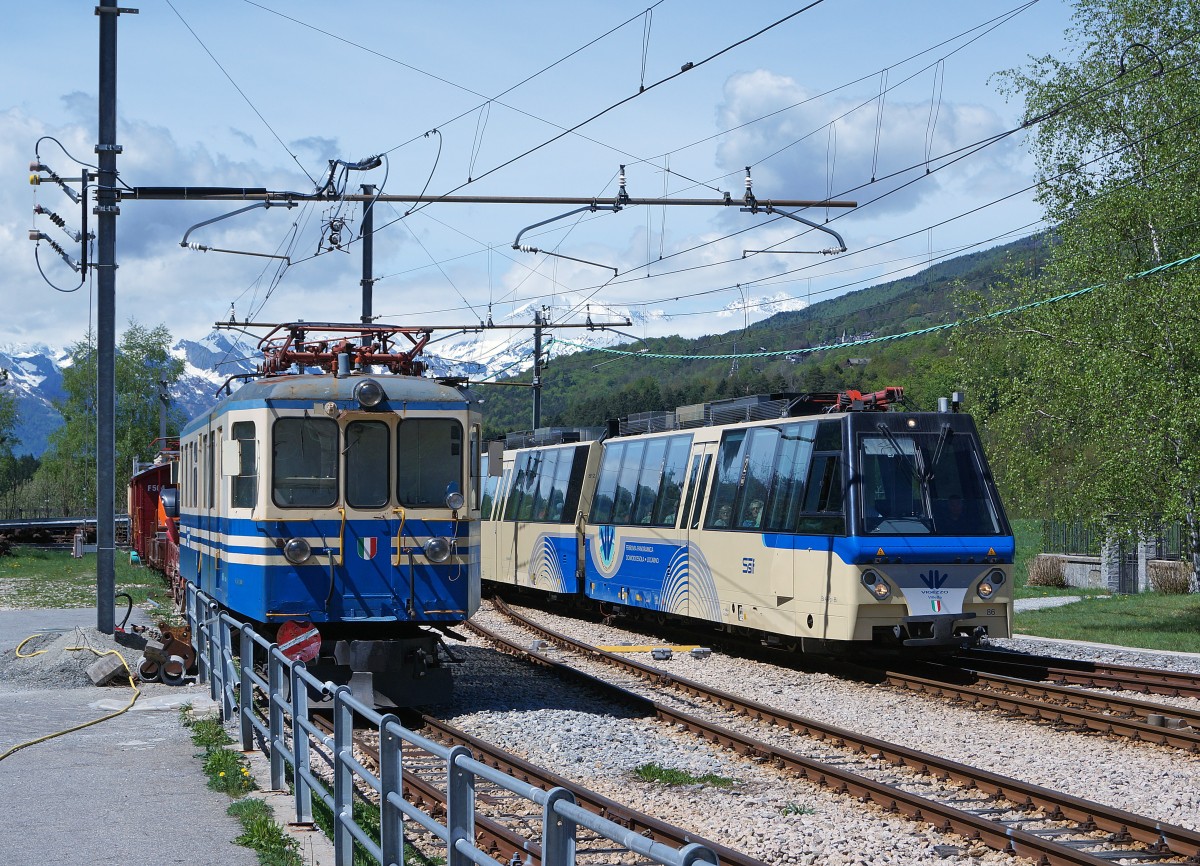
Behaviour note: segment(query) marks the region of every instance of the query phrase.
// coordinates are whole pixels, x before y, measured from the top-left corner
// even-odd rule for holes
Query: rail
[[[688,866],[701,862],[717,864],[715,852],[695,842],[677,848],[652,840],[581,807],[566,788],[541,789],[477,761],[466,746],[444,746],[403,727],[395,715],[383,714],[353,698],[350,688],[318,680],[308,673],[303,663],[290,661],[278,648],[247,625],[220,611],[216,602],[189,582],[186,591],[185,609],[196,651],[200,681],[208,683],[211,697],[220,703],[223,720],[238,719],[242,750],[262,750],[270,758],[270,784],[274,790],[286,790],[286,768],[291,767],[296,824],[311,824],[314,795],[334,816],[333,840],[335,866],[351,866],[356,846],[379,864],[403,864],[406,817],[444,843],[446,866],[506,866],[475,846],[475,780],[491,782],[541,807],[541,862],[547,866],[573,865],[579,828],[585,828],[662,866]],[[444,823],[429,815],[403,797],[403,751],[406,743],[446,761]],[[355,716],[379,730],[380,771],[377,775],[355,760],[353,746]],[[378,842],[354,818],[355,786],[361,781],[378,795],[380,832]],[[332,702],[333,737],[319,730],[309,718],[310,694]],[[332,752],[333,790],[313,770],[310,745],[314,739]],[[255,688],[267,696],[269,710],[265,721],[253,709]],[[258,673],[261,662],[266,664],[266,678]]]

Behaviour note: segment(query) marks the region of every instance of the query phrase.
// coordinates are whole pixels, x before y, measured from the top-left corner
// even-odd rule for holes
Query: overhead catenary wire
[[[316,181],[300,161],[296,154],[291,150],[266,119],[235,80],[220,62],[170,0],[166,0],[167,4],[195,39],[200,46],[221,71],[230,83],[273,136],[289,155],[309,180],[315,185]]]
[[[939,164],[931,166],[928,173],[933,174],[987,147],[1025,130],[1057,114],[1073,105],[1086,100],[1108,87],[1120,78],[1119,74],[1096,85],[1087,91],[1059,105],[1037,117],[1027,117],[1018,125],[940,155],[931,161]],[[736,258],[658,273],[639,275],[636,279],[640,281],[650,278],[659,278],[735,262]],[[756,225],[692,247],[662,256],[662,260],[670,259],[718,241],[759,228],[762,225]],[[682,298],[723,291],[732,291],[734,287],[730,285],[698,293],[674,294],[651,300],[645,303],[664,303]],[[908,183],[860,204],[859,211],[885,197],[896,193],[927,175],[922,174],[911,179]],[[923,161],[890,173],[879,180],[895,177],[912,171],[924,165]],[[750,282],[760,282],[781,277],[812,268],[816,265],[809,265]],[[910,233],[867,247],[872,249],[910,237]],[[1191,66],[1198,61],[1190,60],[1162,73],[1169,74]],[[841,195],[854,193],[870,185],[869,181],[844,190]],[[633,278],[606,280],[607,285],[621,285],[633,282]],[[983,209],[976,208],[933,226],[941,225]],[[1000,203],[1014,196],[1003,196],[988,203],[984,207]],[[626,273],[638,271],[647,264],[626,267]],[[1118,93],[1129,87],[1141,86],[1139,82],[1134,82],[1118,89]],[[1017,191],[1015,196],[1034,188],[1035,184]],[[1143,63],[1123,71],[1128,73],[1147,64]],[[800,235],[796,235],[777,243],[786,243]],[[852,255],[864,251],[860,249],[847,254]],[[918,231],[926,231],[932,227],[926,226]],[[1016,11],[1026,8],[1028,4]]]
[[[713,58],[717,56],[718,56],[726,51],[730,50],[737,45],[741,44],[746,41],[747,41],[752,38],[776,26],[789,18],[794,17],[794,16],[799,14],[812,6],[817,4],[814,3],[801,9],[796,12],[795,12],[783,19],[772,24],[767,27],[760,30],[757,33],[753,34],[749,37],[747,37],[739,42],[732,45],[714,54],[710,57],[705,59],[706,60],[701,61],[701,63],[707,62]],[[1026,4],[1026,6],[1022,7],[1018,7],[1018,9],[1006,14],[1015,14],[1020,11],[1024,8],[1032,4]],[[282,13],[277,13],[272,10],[266,9],[266,7],[263,7],[259,4],[253,4],[253,3],[250,5],[255,5],[267,10],[266,11],[272,12],[274,14],[280,14]],[[672,75],[667,78],[660,81],[655,84],[651,85],[652,87],[662,83],[670,78],[674,77],[676,76]],[[699,64],[691,64],[690,63],[689,68],[691,68]],[[681,73],[676,74],[680,74],[684,71],[686,71],[686,69],[681,69]],[[285,15],[281,16],[286,18],[290,16]],[[610,109],[607,109],[604,111],[611,110],[611,106]],[[595,117],[600,115],[594,115],[593,118]],[[672,172],[678,174],[680,174],[677,172]],[[584,123],[588,122],[589,121],[584,121]],[[313,29],[318,29],[319,31],[319,28],[315,28]],[[309,25],[303,25],[306,26],[311,26]],[[352,44],[357,44],[355,43],[349,43]],[[296,22],[299,23],[303,23],[301,22]],[[342,40],[345,41],[349,41],[347,40]],[[363,49],[366,50],[370,50],[368,49]],[[296,19],[292,19],[290,20],[294,20]],[[335,38],[339,38],[341,37],[337,37]],[[361,47],[363,46],[359,46],[357,47]],[[679,176],[683,176],[685,175],[681,175]],[[470,306],[469,303],[468,306]],[[651,9],[653,8],[652,6]],[[969,32],[971,31],[966,31]],[[379,52],[374,52],[377,53]],[[507,92],[509,91],[504,91]],[[382,228],[384,227],[379,227]]]
[[[818,346],[748,353],[698,354],[659,353],[640,351],[636,352],[608,347],[587,346],[559,338],[558,342],[575,348],[612,354],[659,360],[719,360],[759,358],[806,354],[889,342],[951,329],[971,324],[980,323],[1086,295],[1112,285],[1108,283],[1098,283],[1090,286],[1009,308],[953,322],[941,324],[896,334],[871,337]],[[1173,269],[1200,261],[1200,252],[1129,275],[1123,279],[1127,282],[1159,274]]]

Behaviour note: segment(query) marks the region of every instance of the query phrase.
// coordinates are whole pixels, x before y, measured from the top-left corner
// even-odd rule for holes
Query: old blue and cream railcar
[[[320,632],[322,674],[376,690],[378,703],[421,703],[446,697],[450,677],[439,661],[438,636],[426,627],[445,629],[468,618],[479,606],[478,516],[480,417],[465,394],[456,388],[414,376],[288,375],[251,381],[186,426],[181,438],[179,470],[180,573],[231,611],[270,632],[292,620],[292,633]]]
[[[1010,633],[1011,572],[1014,544],[971,417],[957,413],[850,411],[609,438],[605,442],[508,451],[491,507],[484,512],[484,579],[583,595],[597,602],[714,623],[721,628],[812,651],[873,647],[953,647],[987,635],[1003,637]],[[573,453],[572,467],[584,466],[577,513],[538,523],[537,516],[554,512],[542,491],[554,492],[560,485],[544,481],[552,466],[557,476],[563,457],[550,461],[547,455]],[[533,504],[525,522],[520,509],[532,490]],[[569,562],[572,533],[579,558]],[[563,487],[570,508],[574,489]]]

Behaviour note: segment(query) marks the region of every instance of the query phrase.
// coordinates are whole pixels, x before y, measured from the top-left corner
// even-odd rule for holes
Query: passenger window
[[[618,476],[611,523],[617,524],[630,524],[637,490],[637,483],[640,473],[642,458],[645,452],[646,443],[642,441],[627,442]]]
[[[236,474],[232,479],[232,507],[243,508],[254,508],[257,503],[257,484],[258,480],[255,429],[255,422],[243,421],[232,423],[231,428],[232,438],[240,443],[240,462]]]
[[[746,430],[729,431],[723,435],[717,458],[716,479],[713,494],[711,498],[705,528],[729,528],[734,520],[733,511],[741,479],[745,470],[745,460],[742,447],[746,437]]]
[[[604,444],[604,451],[591,511],[590,522],[594,524],[612,523],[618,477],[626,443],[622,442]]]

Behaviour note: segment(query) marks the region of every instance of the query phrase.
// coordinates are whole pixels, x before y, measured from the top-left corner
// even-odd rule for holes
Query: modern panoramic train
[[[479,513],[481,420],[477,405],[461,387],[410,374],[421,370],[411,353],[393,353],[385,341],[399,329],[372,328],[362,342],[313,339],[314,332],[357,330],[367,326],[293,325],[281,344],[264,338],[265,376],[247,383],[185,426],[173,458],[145,468],[131,480],[130,508],[140,555],[152,564],[193,583],[227,609],[281,643],[307,649],[302,658],[316,677],[350,685],[358,695],[384,707],[432,703],[448,698],[451,678],[438,650],[444,632],[471,616],[479,607]],[[322,372],[288,373],[293,364]]]
[[[894,411],[903,389],[892,388],[872,394],[771,395],[718,402],[632,417],[606,430],[543,430],[489,446],[481,528],[484,580],[599,605],[603,611],[685,619],[806,652],[937,651],[1009,634],[1014,541],[972,419],[947,400],[939,412]]]

